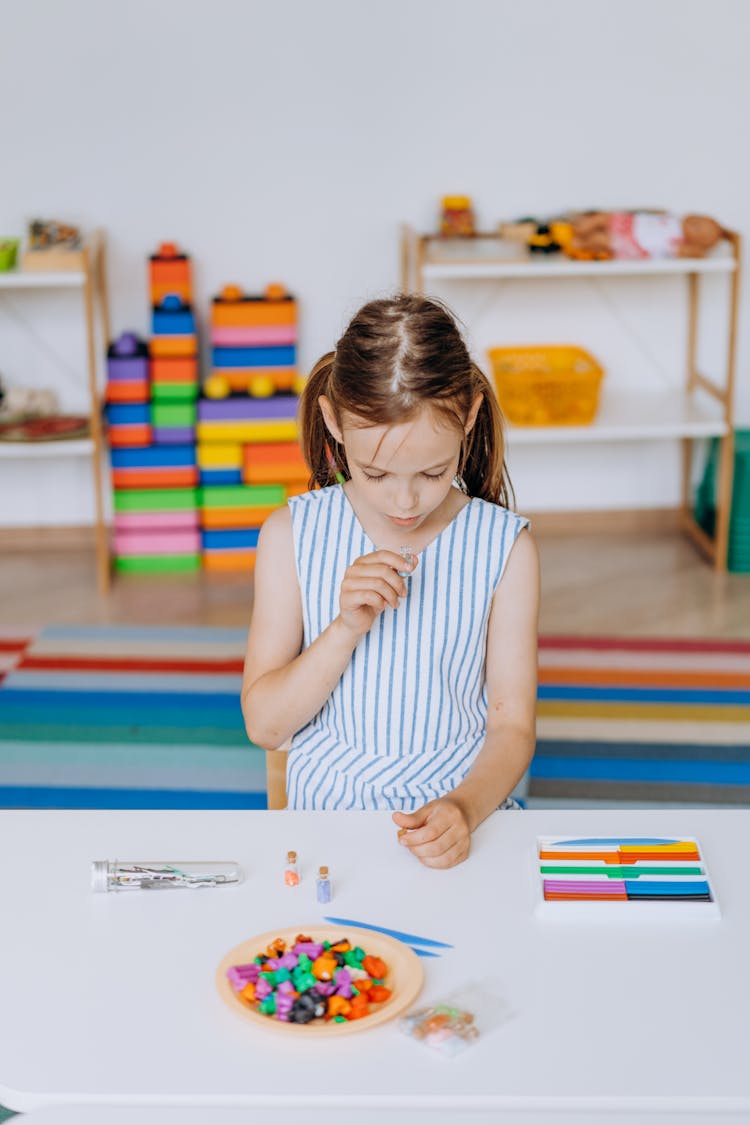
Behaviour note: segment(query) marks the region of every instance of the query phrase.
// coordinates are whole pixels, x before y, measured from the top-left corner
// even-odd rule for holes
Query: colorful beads
[[[236,995],[256,1011],[284,1022],[305,1024],[317,1019],[338,1023],[363,1018],[370,1014],[372,1005],[389,1000],[393,991],[383,984],[388,972],[387,964],[344,939],[334,942],[315,942],[305,935],[298,935],[290,949],[282,938],[277,938],[249,964],[230,966],[226,975]]]

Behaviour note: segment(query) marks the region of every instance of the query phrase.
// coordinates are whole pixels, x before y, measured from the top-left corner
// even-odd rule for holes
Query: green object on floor
[[[5,1121],[11,1118],[16,1115],[15,1111],[10,1110],[4,1107],[0,1106],[0,1123]]]
[[[734,468],[727,562],[728,571],[740,573],[750,573],[750,430],[737,430],[735,434]],[[718,472],[719,444],[717,439],[711,439],[705,470],[696,490],[694,509],[695,519],[708,535],[714,535],[716,518],[716,496]]]

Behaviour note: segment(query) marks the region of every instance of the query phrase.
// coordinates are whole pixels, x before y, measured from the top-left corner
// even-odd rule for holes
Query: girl
[[[450,867],[467,857],[472,831],[506,799],[530,762],[535,738],[538,559],[526,521],[508,510],[510,486],[505,467],[500,409],[486,378],[471,359],[451,314],[435,300],[406,295],[369,302],[357,313],[335,348],[315,365],[303,392],[300,415],[301,445],[317,489],[292,498],[264,522],[257,550],[254,601],[241,698],[249,739],[264,748],[278,748],[291,738],[287,769],[288,807],[316,809],[393,809],[400,841],[429,867]]]

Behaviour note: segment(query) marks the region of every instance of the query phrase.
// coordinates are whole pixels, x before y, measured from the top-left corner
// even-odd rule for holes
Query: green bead
[[[305,953],[301,953],[298,958],[297,969],[309,970],[312,964],[311,960]]]
[[[293,980],[295,987],[298,992],[303,992],[310,988],[315,987],[317,980],[311,972],[303,972],[298,974],[296,971],[293,975]]]
[[[272,986],[275,984],[275,971],[262,971],[258,976],[268,981]]]
[[[259,1011],[267,1015],[273,1015],[276,1011],[276,1003],[275,994],[272,993],[262,1001],[259,1003]]]
[[[338,1015],[333,1018],[333,1022],[340,1023],[347,1022],[346,1018],[342,1015]]]
[[[327,951],[331,949],[331,944],[329,941],[325,941],[321,944],[323,944],[323,948]]]
[[[292,975],[289,969],[285,968],[281,968],[272,973],[273,983],[278,984],[283,981],[292,979]]]

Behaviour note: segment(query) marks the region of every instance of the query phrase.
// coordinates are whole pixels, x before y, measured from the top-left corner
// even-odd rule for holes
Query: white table
[[[207,1108],[253,1107],[252,1121],[284,1121],[283,1110],[330,1110],[357,1109],[368,1125],[374,1109],[397,1108],[419,1123],[440,1110],[449,1120],[475,1113],[477,1125],[500,1111],[607,1114],[695,1113],[750,1114],[750,972],[750,888],[743,849],[750,834],[750,811],[552,811],[496,814],[477,832],[470,861],[446,873],[425,869],[397,844],[389,814],[198,812],[1,812],[0,1102],[23,1111],[68,1104],[163,1107],[167,1125],[170,1106],[191,1106],[196,1122]],[[287,1041],[232,1012],[215,992],[214,971],[223,954],[247,937],[285,926],[312,925],[326,912],[448,941],[455,948],[425,962],[427,1000],[476,977],[471,962],[478,942],[496,951],[495,975],[514,1016],[458,1058],[448,1060],[402,1035],[393,1023],[334,1042]],[[550,835],[694,835],[701,841],[723,914],[720,922],[560,925],[532,916],[534,838]],[[91,859],[112,858],[237,858],[248,877],[238,889],[93,895],[88,886]],[[325,909],[314,902],[314,872],[320,863],[330,864],[335,900]],[[299,852],[303,881],[294,891],[282,883],[283,858],[290,847]]]

